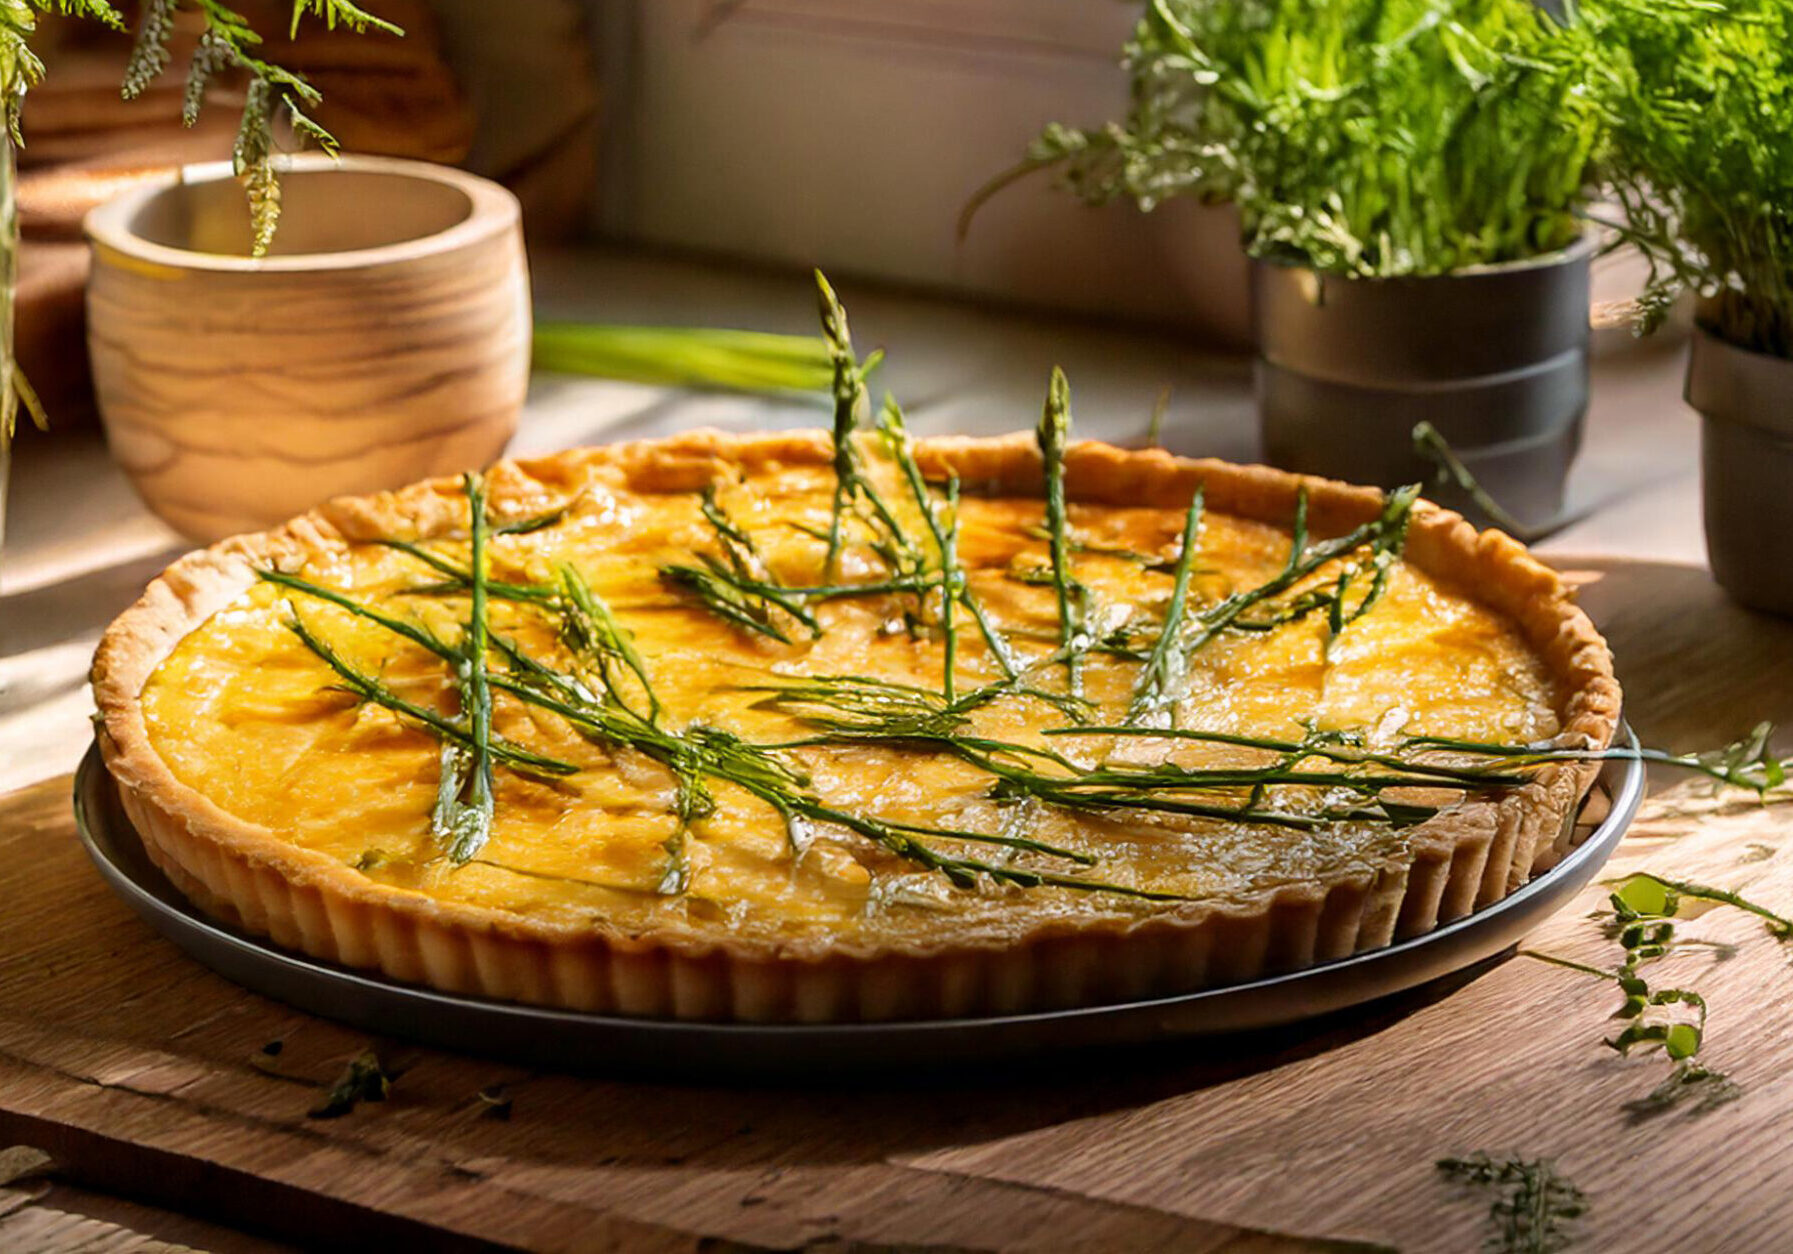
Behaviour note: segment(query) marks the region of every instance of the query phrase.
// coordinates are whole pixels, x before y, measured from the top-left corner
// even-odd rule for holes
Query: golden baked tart
[[[910,441],[892,407],[873,432],[853,432],[857,375],[847,371],[837,434],[714,435],[586,449],[326,506],[276,531],[229,540],[176,562],[106,634],[93,668],[104,757],[152,857],[199,907],[288,948],[446,990],[598,1012],[742,1021],[852,1021],[1025,1011],[1171,993],[1314,964],[1413,935],[1500,898],[1568,851],[1576,809],[1614,732],[1619,697],[1605,646],[1555,575],[1511,540],[1417,499],[1250,467],[1066,441],[1060,387],[1035,439]]]

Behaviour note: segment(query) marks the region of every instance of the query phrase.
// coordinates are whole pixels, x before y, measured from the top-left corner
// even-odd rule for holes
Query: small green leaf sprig
[[[1613,1017],[1623,1027],[1604,1043],[1624,1056],[1636,1049],[1659,1050],[1673,1064],[1669,1075],[1647,1095],[1626,1105],[1634,1117],[1643,1118],[1683,1105],[1701,1114],[1738,1099],[1742,1089],[1725,1074],[1708,1067],[1699,1056],[1706,1042],[1708,1007],[1705,997],[1693,989],[1652,986],[1644,968],[1688,942],[1677,939],[1676,926],[1685,902],[1728,907],[1760,917],[1768,934],[1781,944],[1793,939],[1793,921],[1732,891],[1640,872],[1624,879],[1609,896],[1609,932],[1622,948],[1622,961],[1611,970],[1532,950],[1521,950],[1528,957],[1616,984],[1623,998]],[[1674,1015],[1676,1008],[1688,1010],[1689,1015]]]
[[[296,135],[315,143],[328,155],[337,153],[336,139],[305,111],[318,105],[322,95],[301,75],[269,62],[256,54],[262,39],[242,17],[219,0],[193,0],[206,26],[189,67],[183,102],[183,121],[191,127],[197,118],[209,78],[226,69],[239,66],[249,74],[249,85],[232,153],[233,169],[244,184],[251,213],[252,256],[263,256],[272,244],[280,213],[280,179],[276,168],[275,117],[283,108]],[[294,0],[290,33],[296,36],[301,19],[308,13],[320,18],[333,30],[339,23],[359,33],[374,30],[401,36],[404,31],[345,0]],[[151,5],[163,11],[153,30],[146,24],[126,77],[127,99],[154,77],[149,67],[167,59],[167,37],[172,28],[172,12],[179,0],[151,0]]]
[[[1651,280],[1639,305],[1642,330],[1661,323],[1683,289],[1703,297],[1700,319],[1721,338],[1746,350],[1793,358],[1793,6],[1782,0],[1581,0],[1582,16],[1601,46],[1603,73],[1590,83],[1590,94],[1612,120],[1611,184],[1622,214],[1609,225],[1648,260]]]
[[[239,66],[251,77],[232,158],[237,174],[244,179],[249,194],[253,225],[254,255],[262,255],[272,241],[280,208],[272,122],[279,107],[286,108],[296,132],[334,153],[336,141],[304,111],[319,102],[319,92],[300,75],[264,60],[255,53],[262,40],[243,17],[220,0],[144,0],[137,33],[120,89],[127,100],[138,98],[169,66],[176,11],[184,5],[199,14],[205,24],[189,65],[183,93],[183,121],[190,126],[197,120],[207,86],[217,73]],[[20,114],[27,88],[41,80],[45,67],[29,46],[39,12],[91,19],[119,32],[125,29],[123,18],[107,0],[5,0],[0,5],[0,109],[13,142],[22,145]],[[360,33],[372,29],[399,36],[403,30],[345,0],[294,0],[290,29],[295,36],[301,19],[310,13],[334,29],[339,23]]]
[[[117,9],[105,0],[0,0],[0,118],[13,145],[24,146],[20,126],[21,109],[27,90],[42,80],[44,66],[28,42],[35,33],[39,13],[50,13],[96,21],[115,31],[124,31],[125,24]]]
[[[1496,1192],[1489,1211],[1487,1233],[1483,1248],[1490,1254],[1552,1254],[1570,1248],[1576,1237],[1576,1223],[1588,1212],[1588,1202],[1582,1191],[1547,1159],[1496,1158],[1484,1151],[1465,1156],[1440,1159],[1435,1166],[1446,1177],[1461,1184]]]
[[[318,1099],[307,1112],[307,1117],[314,1119],[332,1119],[347,1115],[363,1102],[383,1102],[387,1100],[398,1075],[385,1065],[375,1050],[369,1047],[349,1060],[340,1076]]]

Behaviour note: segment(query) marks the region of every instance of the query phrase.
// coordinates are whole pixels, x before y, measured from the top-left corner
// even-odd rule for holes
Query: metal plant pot
[[[1694,333],[1685,398],[1702,416],[1702,484],[1708,557],[1716,581],[1740,604],[1778,614],[1793,615],[1793,571],[1781,546],[1793,530],[1793,360],[1737,348],[1700,326]]]
[[[1377,279],[1348,278],[1262,261],[1253,263],[1254,319],[1258,342],[1256,388],[1266,459],[1291,470],[1390,487],[1430,478],[1435,468],[1412,450],[1411,431],[1419,421],[1430,421],[1494,498],[1524,522],[1539,523],[1561,512],[1566,475],[1579,448],[1588,395],[1590,240],[1568,249],[1539,259],[1436,276]]]

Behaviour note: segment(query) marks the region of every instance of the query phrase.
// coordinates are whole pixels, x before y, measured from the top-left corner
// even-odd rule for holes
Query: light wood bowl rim
[[[129,224],[144,203],[172,187],[235,179],[231,161],[191,164],[128,191],[91,209],[84,219],[83,230],[99,261],[106,250],[135,261],[196,273],[306,273],[369,268],[455,252],[516,228],[521,220],[518,199],[500,184],[452,167],[394,158],[312,153],[279,158],[275,166],[283,175],[335,172],[385,174],[451,187],[465,193],[471,205],[468,217],[441,231],[371,248],[256,258],[191,250],[155,243],[131,231]]]

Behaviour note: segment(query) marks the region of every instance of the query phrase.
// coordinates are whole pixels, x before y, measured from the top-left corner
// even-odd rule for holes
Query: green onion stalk
[[[546,322],[536,325],[533,342],[533,367],[541,371],[579,374],[653,385],[743,391],[825,392],[831,385],[833,370],[827,344],[818,336],[785,335],[745,330]]]

